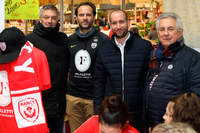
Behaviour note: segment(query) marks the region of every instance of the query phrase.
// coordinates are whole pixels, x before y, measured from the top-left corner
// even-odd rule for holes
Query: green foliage
[[[141,25],[139,26],[138,27],[139,30],[144,30],[144,26]]]
[[[151,28],[154,23],[155,22],[149,22],[144,25],[146,26],[142,25],[139,25],[138,28],[140,30],[140,34],[139,32],[140,36],[144,37],[148,35],[148,31],[149,32]]]
[[[146,28],[150,30],[152,26],[154,23],[155,22],[150,22],[146,24]]]
[[[142,31],[138,34],[142,37],[143,37],[147,35],[147,32],[143,31]]]

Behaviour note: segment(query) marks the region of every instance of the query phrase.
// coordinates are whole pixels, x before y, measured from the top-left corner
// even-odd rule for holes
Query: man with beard
[[[93,115],[94,111],[93,110],[93,100],[94,96],[93,92],[94,86],[94,66],[96,58],[96,53],[101,45],[102,45],[104,40],[108,40],[108,37],[102,33],[97,31],[97,30],[93,25],[95,19],[96,11],[96,7],[92,3],[88,2],[84,2],[77,7],[75,11],[76,18],[79,25],[74,34],[72,34],[69,38],[70,51],[71,57],[70,61],[69,84],[67,99],[67,115],[71,131],[72,132],[77,129],[80,125]]]
[[[66,87],[69,62],[68,37],[63,33],[59,32],[59,22],[58,24],[59,17],[59,13],[57,9],[54,5],[50,4],[46,4],[41,8],[40,13],[40,21],[34,28],[33,33],[29,34],[27,37],[28,40],[33,43],[34,46],[44,51],[47,57],[50,70],[51,82],[52,86],[49,90],[45,91],[42,92],[42,95],[47,121],[48,126],[50,130],[50,133],[62,133],[63,126],[64,122],[64,117],[66,105],[66,101],[65,96],[67,85]]]
[[[130,115],[130,123],[135,127],[141,132],[144,126],[142,120],[143,93],[145,84],[145,79],[148,68],[148,62],[150,57],[150,53],[152,49],[151,43],[138,37],[132,32],[128,32],[128,21],[126,12],[122,10],[113,10],[110,15],[110,27],[114,34],[111,39],[111,43],[110,41],[105,42],[106,44],[102,46],[99,50],[96,61],[95,70],[95,108],[98,108],[101,102],[104,97],[106,92],[113,94],[119,94],[128,106],[128,110]],[[110,89],[106,87],[106,81],[108,81],[110,85]]]

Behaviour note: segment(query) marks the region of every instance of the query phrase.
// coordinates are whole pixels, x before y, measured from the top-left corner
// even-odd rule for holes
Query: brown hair
[[[96,6],[92,3],[87,1],[87,2],[80,3],[75,10],[75,15],[78,16],[78,9],[82,6],[90,6],[92,9],[93,14],[95,17],[96,13]]]
[[[99,117],[99,123],[103,123],[108,125],[110,126],[115,125],[119,125],[123,128],[126,123],[128,120],[128,112],[127,105],[124,104],[126,103],[124,103],[119,95],[110,95],[112,96],[105,97],[105,99],[103,101],[101,105],[98,113]]]
[[[126,12],[123,10],[120,9],[116,9],[112,11],[109,16],[109,20],[111,23],[111,16],[113,12],[122,12],[124,14],[126,21],[128,21],[128,17]]]
[[[174,103],[174,104],[173,108],[174,112],[172,115],[173,121],[176,122],[184,122],[189,124],[198,132],[200,132],[200,100],[198,96],[195,93],[189,92],[176,97],[173,99]]]

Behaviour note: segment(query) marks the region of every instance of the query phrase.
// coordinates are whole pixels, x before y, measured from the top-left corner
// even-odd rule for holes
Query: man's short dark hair
[[[95,17],[96,13],[96,7],[93,3],[89,2],[84,2],[80,4],[79,4],[77,8],[75,9],[75,13],[76,17],[78,14],[78,9],[82,6],[90,6],[91,7],[93,11],[93,14]]]

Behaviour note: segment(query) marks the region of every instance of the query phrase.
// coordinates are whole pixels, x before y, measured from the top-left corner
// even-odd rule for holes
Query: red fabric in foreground
[[[73,132],[76,133],[99,133],[99,128],[98,115],[94,115],[96,116],[93,116],[90,118],[84,123],[75,131]],[[128,124],[126,124],[124,130],[123,129],[122,133],[140,133],[138,130]]]

